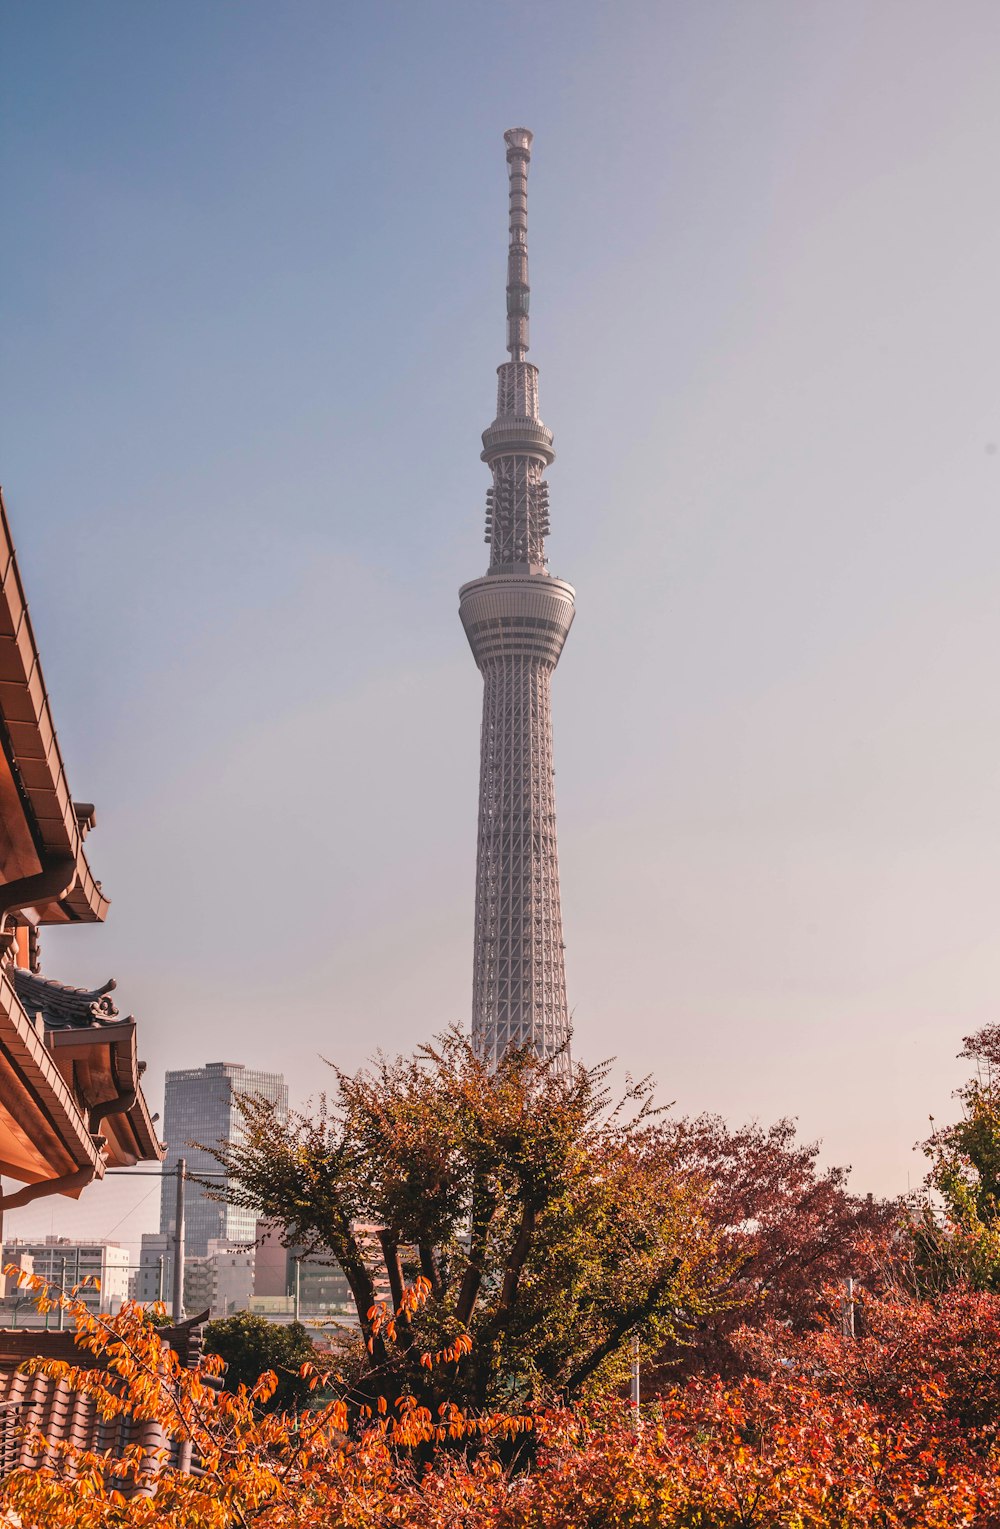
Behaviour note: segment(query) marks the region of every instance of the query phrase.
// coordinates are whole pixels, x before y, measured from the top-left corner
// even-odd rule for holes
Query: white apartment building
[[[69,1294],[75,1286],[80,1286],[77,1297],[91,1313],[116,1314],[129,1296],[129,1252],[118,1243],[86,1241],[50,1236],[41,1241],[8,1240],[2,1246],[2,1264],[23,1263],[30,1258],[33,1271],[52,1286]],[[50,1327],[60,1325],[59,1312],[39,1313],[29,1293],[23,1289],[5,1296],[3,1321],[8,1325]]]

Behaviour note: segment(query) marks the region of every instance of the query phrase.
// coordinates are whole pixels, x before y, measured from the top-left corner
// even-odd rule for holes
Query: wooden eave
[[[83,837],[67,782],[5,508],[0,491],[0,738],[23,814],[23,831],[18,835],[17,824],[5,823],[16,842],[16,859],[31,868],[18,874],[30,874],[54,857],[73,856],[77,876],[69,893],[57,903],[48,903],[37,909],[41,923],[96,922],[104,920],[109,903],[91,873],[83,848]]]
[[[109,1167],[129,1167],[140,1161],[161,1161],[166,1151],[159,1142],[141,1086],[136,1044],[136,1021],[130,1018],[88,1027],[49,1031],[47,1041],[60,1073],[90,1115],[102,1110],[100,1121],[92,1118],[95,1133],[105,1138],[104,1156]],[[118,1108],[103,1110],[123,1100]]]
[[[0,1172],[29,1185],[87,1170],[97,1179],[103,1176],[106,1161],[81,1110],[35,1022],[25,1012],[5,971],[0,970]]]
[[[144,1161],[160,1162],[165,1158],[166,1148],[158,1139],[147,1102],[140,1086],[134,1103],[128,1110],[107,1116],[101,1128],[108,1138],[107,1155],[110,1166],[130,1167]]]

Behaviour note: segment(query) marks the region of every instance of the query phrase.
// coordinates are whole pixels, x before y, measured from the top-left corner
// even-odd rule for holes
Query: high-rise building
[[[556,835],[550,684],[574,615],[575,595],[572,586],[548,573],[544,543],[549,531],[548,487],[542,474],[554,459],[551,433],[538,416],[538,369],[528,361],[527,175],[533,134],[518,127],[505,133],[509,174],[509,242],[507,288],[507,361],[498,367],[497,417],[483,434],[483,457],[493,476],[487,495],[486,535],[491,557],[486,575],[462,586],[459,613],[484,683],[476,886],[472,1037],[476,1052],[492,1067],[509,1047],[529,1045],[546,1057],[567,1046],[568,1021]]]
[[[189,1173],[209,1177],[220,1174],[219,1164],[208,1149],[221,1142],[239,1141],[243,1124],[236,1102],[236,1095],[259,1095],[271,1104],[282,1119],[288,1112],[288,1088],[282,1075],[222,1062],[166,1073],[163,1129],[167,1145],[161,1196],[160,1233],[174,1235],[176,1179],[172,1172],[179,1158],[185,1157]],[[188,1255],[206,1257],[210,1240],[236,1244],[253,1244],[255,1233],[256,1211],[209,1198],[205,1189],[188,1182],[185,1209],[185,1247]],[[220,1194],[225,1192],[225,1180],[219,1179]]]

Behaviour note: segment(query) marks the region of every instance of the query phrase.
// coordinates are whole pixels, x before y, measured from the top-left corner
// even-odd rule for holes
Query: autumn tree
[[[1000,1290],[1000,1025],[990,1025],[965,1038],[959,1055],[976,1063],[974,1075],[955,1092],[962,1108],[958,1121],[935,1130],[922,1146],[932,1165],[925,1184],[929,1195],[915,1207],[913,1230],[914,1262],[918,1289],[934,1292],[962,1282],[980,1290]]]
[[[796,1337],[776,1322],[737,1338],[754,1351],[758,1372],[776,1378],[792,1372],[808,1376],[810,1385],[827,1398],[867,1408],[901,1459],[904,1453],[913,1461],[933,1454],[945,1470],[979,1461],[995,1476],[1000,1430],[1000,1376],[995,1359],[1000,1341],[1000,1295],[960,1288],[937,1292],[933,1299],[921,1299],[901,1289],[877,1296],[860,1289],[856,1298],[862,1318],[859,1337],[844,1333],[839,1292],[831,1287],[825,1320],[810,1332]]]
[[[632,1085],[617,1106],[608,1099],[608,1066],[568,1068],[562,1057],[542,1061],[529,1051],[512,1051],[490,1072],[458,1032],[450,1032],[409,1059],[381,1057],[353,1077],[334,1067],[332,1096],[313,1114],[294,1114],[285,1122],[260,1098],[241,1099],[242,1140],[213,1148],[227,1175],[229,1198],[281,1224],[286,1242],[333,1255],[349,1285],[367,1350],[353,1401],[389,1405],[405,1391],[432,1408],[449,1399],[469,1408],[532,1404],[549,1395],[571,1400],[623,1379],[634,1334],[648,1355],[706,1311],[725,1272],[705,1210],[705,1187],[693,1177],[665,1175],[657,1150],[657,1119],[648,1084]],[[388,1299],[380,1299],[377,1270],[384,1270]]]
[[[128,1305],[114,1317],[94,1317],[80,1301],[67,1302],[83,1353],[81,1366],[35,1359],[29,1367],[59,1382],[60,1400],[82,1397],[108,1421],[145,1420],[172,1446],[162,1451],[120,1442],[96,1453],[75,1430],[58,1442],[41,1438],[36,1409],[27,1409],[23,1425],[35,1460],[0,1481],[0,1518],[33,1529],[355,1529],[625,1529],[922,1529],[968,1529],[1000,1523],[997,1422],[1000,1411],[995,1355],[1000,1336],[1000,1296],[965,1291],[934,1301],[873,1298],[861,1340],[843,1336],[835,1300],[826,1328],[797,1337],[776,1321],[748,1336],[759,1350],[757,1373],[729,1383],[703,1376],[672,1387],[644,1410],[641,1429],[621,1404],[464,1416],[451,1407],[437,1413],[408,1402],[396,1417],[374,1414],[347,1440],[348,1409],[337,1395],[311,1413],[260,1410],[276,1379],[265,1373],[252,1388],[218,1392],[211,1357],[183,1368],[141,1306]],[[504,1471],[491,1444],[526,1432],[540,1440],[534,1468],[525,1474]],[[415,1448],[424,1448],[422,1471],[412,1468]],[[77,1423],[85,1413],[75,1401],[70,1407]]]
[[[466,1420],[452,1407],[433,1415],[410,1397],[402,1398],[397,1417],[374,1415],[366,1420],[351,1448],[345,1449],[348,1408],[333,1376],[306,1360],[298,1378],[312,1395],[328,1394],[308,1411],[271,1408],[279,1379],[272,1370],[229,1391],[219,1387],[220,1357],[204,1354],[189,1368],[163,1340],[159,1310],[128,1302],[115,1316],[92,1313],[74,1292],[57,1291],[40,1277],[12,1269],[4,1271],[28,1286],[43,1312],[61,1308],[74,1326],[81,1364],[42,1358],[27,1360],[24,1369],[49,1379],[40,1394],[58,1392],[58,1407],[37,1406],[39,1387],[31,1387],[33,1402],[14,1417],[4,1444],[9,1468],[12,1440],[23,1463],[8,1469],[0,1483],[0,1522],[29,1529],[124,1529],[125,1525],[165,1529],[384,1529],[385,1524],[417,1524],[422,1495],[407,1461],[419,1447],[429,1454],[454,1439],[498,1440],[532,1428],[534,1419],[501,1414]],[[447,1476],[431,1484],[429,1499],[444,1509],[426,1522],[438,1529],[455,1522],[443,1497]],[[97,1445],[94,1417],[103,1421],[104,1447]]]
[[[655,1137],[664,1175],[674,1179],[691,1178],[706,1189],[703,1211],[715,1233],[723,1271],[713,1303],[701,1313],[693,1329],[673,1335],[660,1359],[660,1379],[696,1372],[734,1377],[746,1367],[745,1351],[732,1341],[738,1328],[759,1327],[775,1319],[791,1332],[807,1332],[821,1320],[824,1286],[849,1276],[869,1282],[885,1261],[887,1246],[900,1220],[900,1207],[894,1202],[855,1196],[847,1190],[848,1168],[819,1166],[819,1144],[798,1141],[794,1122],[785,1118],[766,1128],[754,1123],[733,1129],[717,1115],[704,1115],[661,1122]]]

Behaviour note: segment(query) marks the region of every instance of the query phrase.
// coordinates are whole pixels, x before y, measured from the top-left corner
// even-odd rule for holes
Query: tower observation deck
[[[506,132],[510,211],[507,286],[507,361],[498,367],[497,417],[483,434],[483,457],[493,482],[487,493],[485,539],[491,549],[488,572],[460,589],[460,616],[484,684],[476,884],[472,1035],[475,1053],[493,1067],[510,1047],[531,1046],[542,1057],[565,1049],[569,1034],[557,854],[550,682],[575,613],[574,588],[548,573],[544,543],[549,531],[548,487],[543,474],[554,459],[551,433],[538,416],[538,369],[526,359],[529,343],[529,292],[527,235],[527,179],[533,134],[519,127]]]

